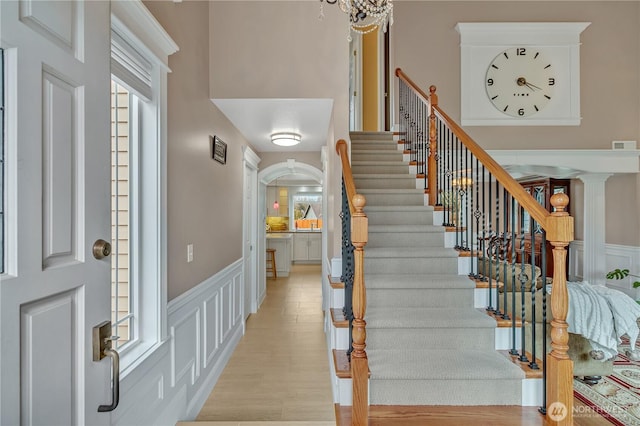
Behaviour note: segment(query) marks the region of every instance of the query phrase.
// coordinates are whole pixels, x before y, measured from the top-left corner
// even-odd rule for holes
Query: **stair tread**
[[[391,179],[400,179],[415,180],[416,178],[411,175],[394,174],[376,173],[362,173],[360,174],[353,174],[354,180],[370,178]]]
[[[381,150],[369,149],[357,149],[357,148],[351,150],[351,155],[352,159],[357,155],[361,154],[366,155],[374,154],[389,155],[395,155],[393,154],[402,155],[403,153],[404,152],[397,150],[393,151],[385,150],[379,149]]]
[[[416,194],[421,195],[425,192],[419,189],[411,188],[369,188],[363,189],[356,191],[364,195],[369,194]]]
[[[521,369],[495,351],[488,351],[468,349],[458,351],[450,349],[426,349],[420,350],[412,349],[368,349],[367,353],[371,372],[371,380],[476,380],[525,379],[525,374]]]
[[[475,288],[475,283],[466,276],[450,274],[431,274],[427,275],[419,274],[372,274],[365,278],[366,284],[368,290],[381,289],[410,289],[451,288],[455,289],[459,288],[466,289],[470,289]]]
[[[384,205],[365,205],[365,212],[369,211],[374,212],[418,212],[422,211],[426,212],[430,212],[434,211],[434,206],[412,205],[396,205],[392,206]]]
[[[406,167],[409,165],[409,161],[388,160],[352,160],[351,163],[351,167],[356,166],[391,166]]]
[[[366,258],[401,258],[405,259],[410,258],[456,258],[460,256],[457,251],[451,248],[437,247],[371,247],[366,249]]]
[[[378,225],[369,225],[369,233],[379,232],[380,233],[404,233],[408,232],[415,233],[433,233],[444,234],[445,230],[442,226],[430,225],[416,224],[418,225],[396,225],[390,224],[388,225],[382,224]]]
[[[370,306],[366,314],[367,329],[386,328],[425,328],[429,329],[444,328],[464,328],[468,329],[487,328],[495,329],[496,325],[496,321],[491,317],[475,309],[467,308],[439,308]]]

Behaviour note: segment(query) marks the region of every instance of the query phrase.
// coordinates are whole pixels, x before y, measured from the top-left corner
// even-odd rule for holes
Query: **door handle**
[[[98,412],[107,412],[112,411],[116,409],[119,403],[119,356],[118,352],[110,348],[104,351],[105,355],[112,359],[112,401],[110,405],[99,405]]]
[[[119,365],[119,353],[111,347],[113,340],[117,340],[118,336],[111,336],[111,322],[107,320],[98,325],[93,328],[93,361],[97,362],[106,357],[111,358],[112,375],[111,373],[112,402],[108,405],[100,405],[97,412],[107,412],[115,410],[119,403],[119,376],[120,372]]]

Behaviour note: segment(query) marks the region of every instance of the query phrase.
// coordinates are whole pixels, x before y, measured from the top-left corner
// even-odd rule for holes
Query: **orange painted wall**
[[[363,131],[378,131],[379,127],[378,120],[378,30],[377,30],[362,36],[362,98],[362,107]]]

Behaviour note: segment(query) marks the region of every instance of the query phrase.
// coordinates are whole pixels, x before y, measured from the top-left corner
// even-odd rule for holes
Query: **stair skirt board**
[[[461,257],[455,249],[445,247],[445,233],[443,227],[434,223],[434,208],[425,204],[424,190],[415,188],[416,180],[403,156],[398,154],[404,147],[397,144],[390,133],[358,133],[351,133],[352,165],[357,191],[367,198],[365,209],[369,222],[369,241],[365,248],[364,265],[367,290],[367,349],[370,373],[370,404],[375,405],[521,405],[525,376],[521,369],[496,351],[496,321],[474,306],[477,302],[475,283],[467,277],[459,275]],[[339,404],[344,404],[348,392],[339,391]],[[467,258],[462,267],[470,265]]]

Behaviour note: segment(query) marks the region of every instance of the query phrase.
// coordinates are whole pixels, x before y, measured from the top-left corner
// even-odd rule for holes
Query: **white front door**
[[[257,187],[257,163],[259,159],[254,153],[245,147],[244,190],[243,220],[244,228],[244,317],[246,319],[252,313],[257,312],[257,286],[258,272],[257,239],[258,214],[257,201],[258,194]]]
[[[16,235],[7,248],[7,269],[0,284],[0,424],[97,425],[110,423],[110,414],[97,412],[99,405],[111,403],[111,369],[108,357],[99,362],[92,361],[92,327],[110,318],[110,258],[98,260],[92,255],[94,242],[99,239],[110,240],[110,5],[108,1],[66,1],[2,0],[0,4],[0,42],[5,50],[5,72],[7,79],[6,129],[7,133],[6,170],[14,178],[7,181],[7,198],[8,234]]]

